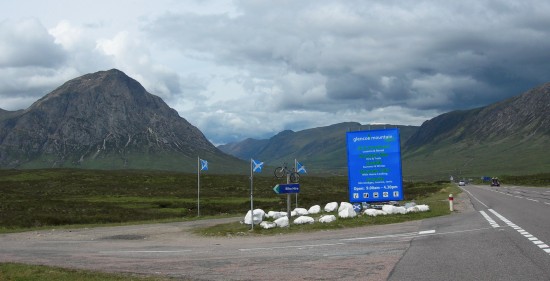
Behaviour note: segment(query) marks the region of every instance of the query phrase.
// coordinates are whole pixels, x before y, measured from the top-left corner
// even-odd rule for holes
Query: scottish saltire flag
[[[298,162],[296,162],[297,166],[297,172],[300,173],[307,173],[306,168],[305,170],[305,166]]]
[[[253,167],[253,172],[261,172],[264,162],[259,162],[259,161],[257,162],[253,159],[251,159]]]
[[[208,169],[208,164],[207,160],[200,159],[201,169],[201,171],[207,171]]]

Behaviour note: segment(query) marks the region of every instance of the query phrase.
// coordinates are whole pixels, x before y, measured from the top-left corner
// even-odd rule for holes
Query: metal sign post
[[[251,168],[250,173],[251,171],[250,178],[250,203],[251,221],[251,230],[255,229],[254,228],[254,224],[253,207],[253,164],[251,159]]]
[[[287,209],[288,225],[290,229],[291,213],[291,200],[290,193],[287,193]],[[290,184],[290,174],[287,174],[287,184]]]

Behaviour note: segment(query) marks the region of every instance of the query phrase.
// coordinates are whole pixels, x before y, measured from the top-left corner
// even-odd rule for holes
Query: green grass
[[[56,169],[44,169],[42,170],[0,170],[0,232],[9,232],[52,227],[87,225],[114,224],[133,222],[194,219],[197,215],[197,175],[172,172],[148,171],[119,171]],[[250,184],[249,177],[244,175],[211,175],[206,173],[201,175],[200,208],[201,216],[240,215],[246,212],[250,207]],[[303,176],[301,184],[303,192],[300,196],[300,204],[310,204],[324,198],[341,201],[347,198],[347,183],[344,177],[323,178]],[[279,182],[269,175],[254,175],[254,203],[258,208],[275,209],[286,205],[285,197],[274,194],[272,188]]]
[[[170,280],[165,278],[139,276],[135,275],[102,273],[98,272],[83,270],[67,269],[56,267],[20,264],[14,263],[0,263],[0,281],[9,281],[13,280],[30,281],[57,280],[55,281],[72,281],[76,280],[83,281],[128,281],[132,280],[141,281],[155,281]]]
[[[506,175],[499,177],[500,181],[504,184],[508,184],[528,186],[550,187],[550,173],[543,173],[539,174],[531,175],[511,176]]]
[[[405,179],[430,181],[441,180],[447,180],[451,175],[457,178],[480,178],[484,176],[520,175],[546,173],[550,168],[550,162],[547,151],[549,138],[545,137],[535,140],[518,138],[511,136],[498,141],[485,143],[469,140],[452,143],[443,143],[436,145],[425,146],[415,151],[403,151],[403,171]]]
[[[197,175],[172,172],[148,171],[120,171],[57,169],[42,169],[40,170],[0,170],[0,232],[12,232],[38,229],[116,224],[170,221],[197,219]],[[248,175],[218,175],[202,174],[201,179],[200,204],[200,216],[243,216],[250,208],[250,183]],[[301,177],[301,192],[298,197],[300,206],[309,207],[316,204],[348,201],[348,188],[347,177],[342,176],[328,177],[317,177],[305,175]],[[279,182],[268,173],[258,174],[254,176],[254,207],[266,210],[286,210],[286,196],[274,194],[272,188]],[[438,189],[437,185],[406,182],[404,189],[406,201],[418,197],[421,190],[433,192]],[[292,200],[294,208],[295,201],[294,196]]]
[[[363,215],[354,218],[342,219],[338,219],[334,222],[330,223],[319,223],[299,225],[291,224],[290,228],[281,228],[263,229],[259,226],[255,227],[253,231],[250,231],[250,226],[239,223],[226,223],[204,228],[199,228],[194,230],[196,234],[207,236],[239,236],[262,235],[275,235],[291,233],[297,233],[313,231],[339,229],[372,225],[388,224],[423,219],[450,214],[448,199],[450,193],[454,194],[455,196],[461,192],[456,185],[440,182],[438,183],[424,183],[416,185],[409,185],[407,190],[410,192],[408,196],[418,204],[426,204],[430,206],[430,210],[426,212],[399,214],[372,217]],[[331,213],[322,213],[313,217],[316,221],[321,215],[332,214],[337,216],[336,212]],[[415,197],[410,197],[412,193]]]

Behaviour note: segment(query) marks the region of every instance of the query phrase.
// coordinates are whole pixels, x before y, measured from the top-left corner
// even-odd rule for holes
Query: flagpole
[[[298,208],[298,193],[295,193],[295,200],[296,208]],[[295,157],[294,170],[296,172],[298,172],[297,164],[297,160]]]
[[[251,230],[255,229],[254,228],[253,205],[253,160],[251,157],[250,166],[250,201],[251,219]]]
[[[200,158],[198,155],[197,160],[197,172],[198,178],[197,183],[198,181],[197,192],[197,216],[200,217]]]

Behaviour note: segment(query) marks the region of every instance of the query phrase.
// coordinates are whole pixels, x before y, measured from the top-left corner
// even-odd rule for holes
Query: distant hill
[[[550,82],[522,94],[500,102],[483,107],[470,110],[455,111],[443,114],[423,123],[419,130],[406,141],[404,148],[404,173],[413,176],[424,176],[431,175],[450,176],[485,175],[489,176],[507,174],[513,175],[546,172],[550,170]]]
[[[515,97],[480,108],[448,112],[425,122],[420,127],[412,126],[400,126],[403,167],[403,173],[406,180],[441,180],[448,179],[451,175],[456,178],[467,177],[510,175],[521,175],[545,172],[550,171],[550,82]],[[362,125],[358,123],[349,122],[295,132],[291,131],[283,131],[268,139],[260,140],[250,139],[240,142],[219,146],[222,151],[243,159],[256,158],[272,165],[288,162],[290,166],[295,158],[301,161],[314,173],[333,174],[347,174],[345,132],[350,131],[396,127],[395,125]]]
[[[217,167],[246,167],[243,161],[223,153],[208,141],[201,131],[181,117],[160,98],[147,92],[139,83],[119,70],[114,69],[85,75],[69,81],[37,101],[25,110],[15,111],[0,110],[0,168],[13,168],[72,167],[107,169],[152,169],[196,171],[198,156],[218,165],[209,165],[215,172]]]
[[[308,167],[308,172],[327,174],[347,174],[346,132],[371,129],[392,128],[398,127],[400,131],[402,144],[419,128],[414,126],[378,125],[364,125],[354,122],[346,122],[323,127],[308,129],[296,132],[289,130],[283,131],[269,139],[259,140],[251,139],[247,139],[241,142],[218,146],[221,150],[227,153],[243,159],[255,158],[265,162],[271,165],[280,165],[286,162],[292,166],[295,158]]]

